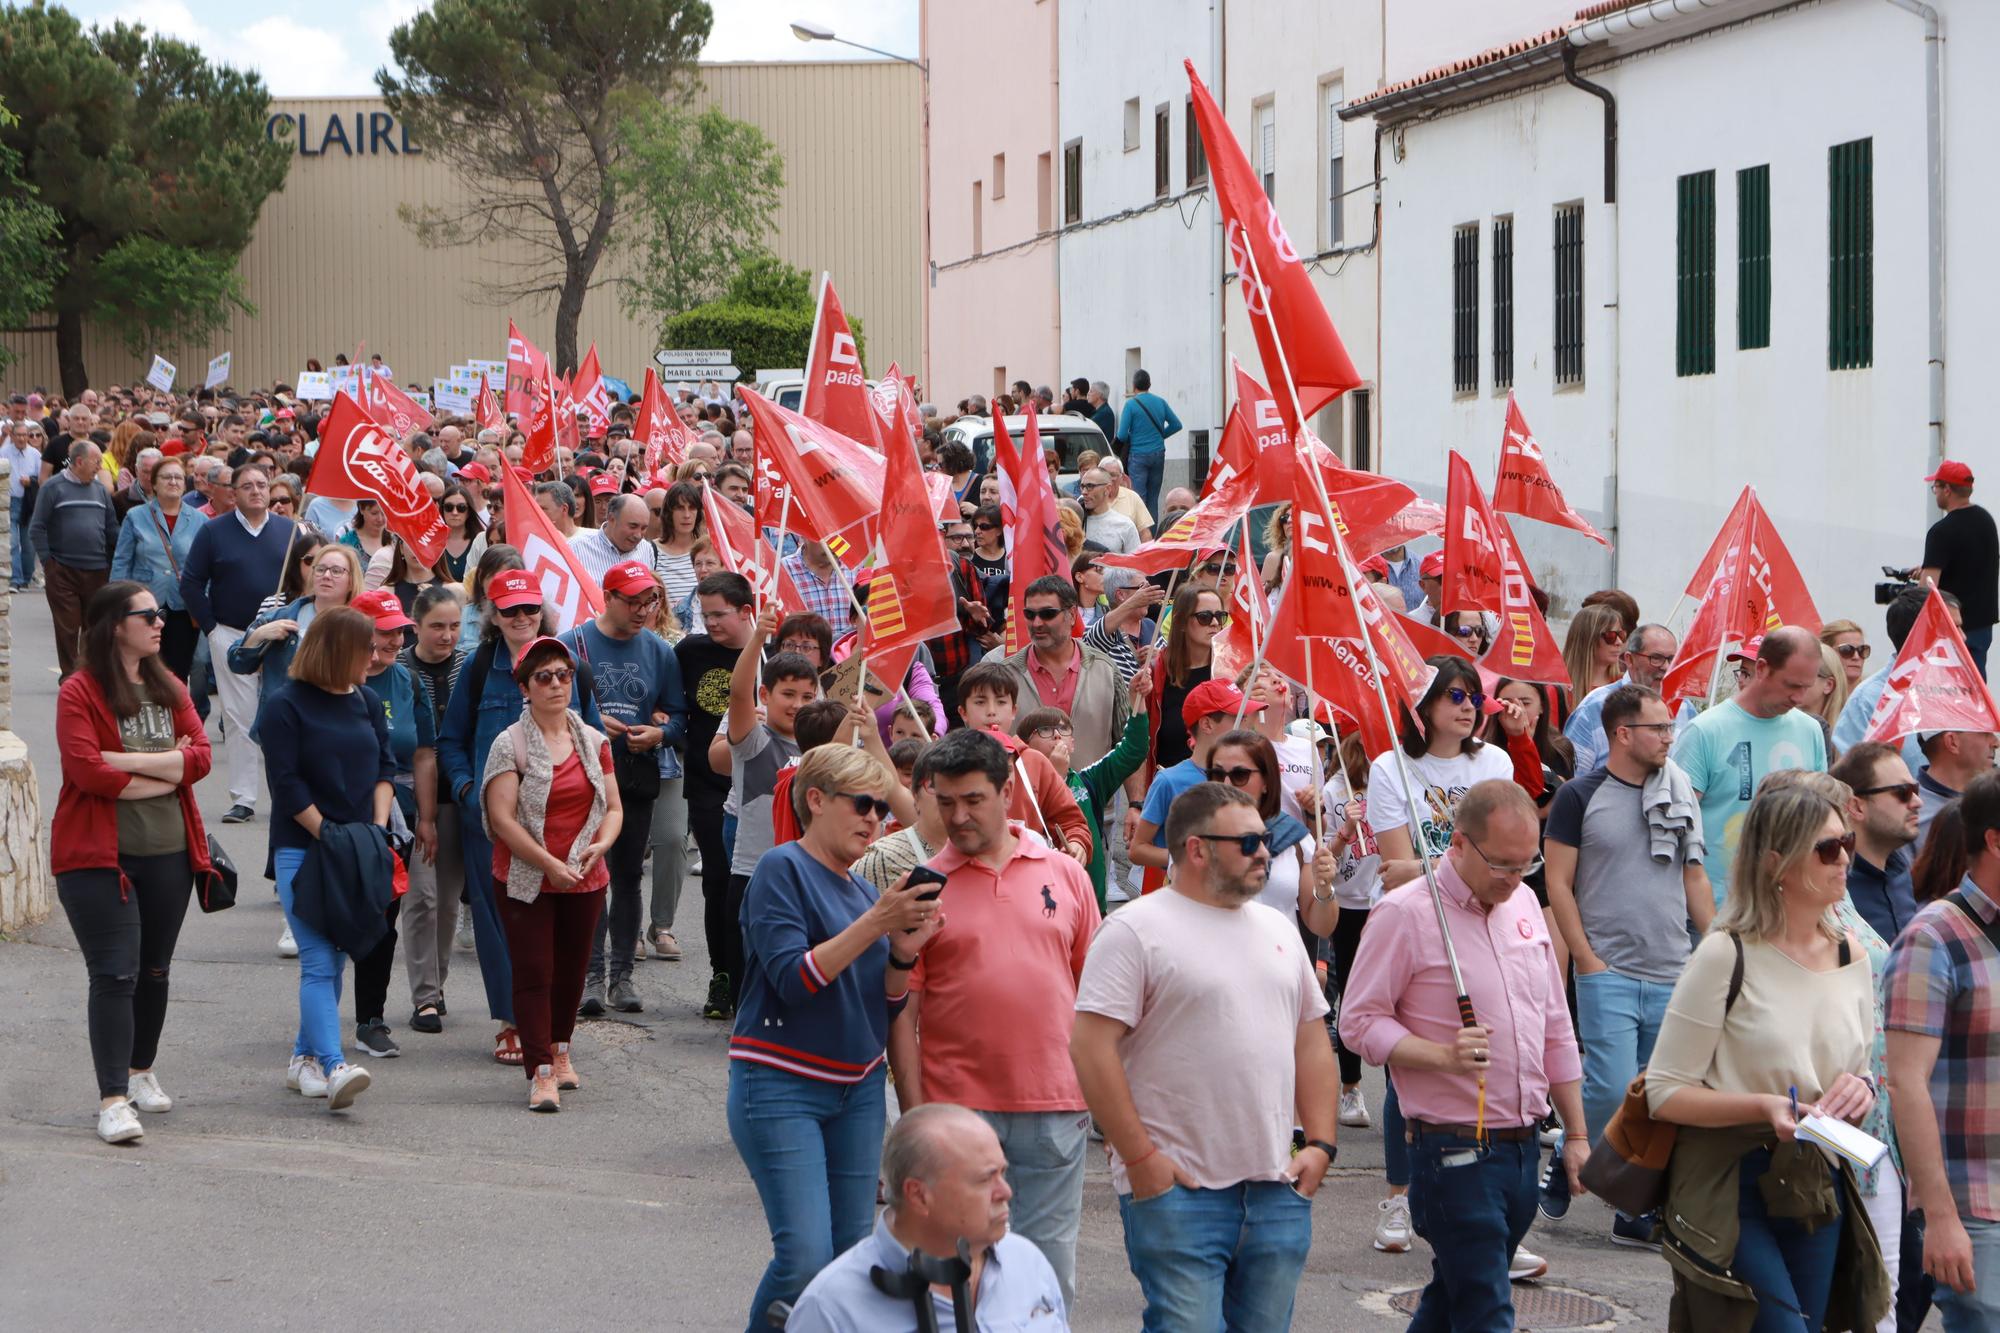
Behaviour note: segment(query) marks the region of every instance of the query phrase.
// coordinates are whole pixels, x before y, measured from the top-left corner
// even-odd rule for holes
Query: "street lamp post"
[[[931,230],[930,97],[929,69],[927,61],[897,54],[837,36],[833,29],[811,21],[793,21],[789,26],[795,37],[802,42],[824,41],[845,45],[915,67],[921,76],[922,121],[920,186],[922,216],[921,225],[921,280],[923,319],[923,356],[922,381],[927,395],[936,393],[931,381],[931,293],[933,282]]]

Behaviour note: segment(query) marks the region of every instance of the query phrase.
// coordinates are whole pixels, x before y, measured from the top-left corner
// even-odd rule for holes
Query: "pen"
[[[1792,1085],[1789,1090],[1792,1117],[1795,1123],[1798,1121],[1798,1110],[1796,1085]]]

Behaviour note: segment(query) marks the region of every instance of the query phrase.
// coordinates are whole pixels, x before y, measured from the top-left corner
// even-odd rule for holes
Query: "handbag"
[[[1653,1118],[1645,1091],[1645,1074],[1642,1070],[1630,1085],[1580,1173],[1582,1183],[1592,1193],[1633,1218],[1660,1209],[1665,1200],[1667,1170],[1677,1139],[1677,1125]],[[1736,955],[1725,1001],[1725,1019],[1739,996],[1744,978],[1744,954],[1740,937],[1731,932]]]
[[[199,905],[204,913],[213,913],[235,906],[238,883],[238,870],[233,860],[212,834],[207,839],[211,871],[198,888]]]

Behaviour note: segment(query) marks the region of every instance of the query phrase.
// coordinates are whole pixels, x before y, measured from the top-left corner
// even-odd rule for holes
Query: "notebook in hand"
[[[1862,1130],[1843,1121],[1816,1114],[1800,1117],[1797,1126],[1798,1137],[1815,1143],[1834,1154],[1847,1159],[1860,1168],[1870,1168],[1880,1162],[1888,1150],[1885,1143]]]

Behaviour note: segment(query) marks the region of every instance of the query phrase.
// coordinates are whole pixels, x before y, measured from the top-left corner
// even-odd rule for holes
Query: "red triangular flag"
[[[752,415],[759,464],[771,468],[784,490],[775,493],[781,501],[788,492],[791,501],[788,531],[825,543],[829,551],[851,570],[859,567],[874,544],[875,518],[884,488],[884,464],[880,455],[830,427],[785,408],[746,386],[741,390]],[[771,526],[772,520],[760,513],[760,520]]]
[[[409,452],[349,394],[338,393],[323,425],[306,492],[333,498],[376,500],[381,504],[390,530],[407,543],[423,565],[433,568],[445,552],[446,530],[436,502],[423,486]]]
[[[1781,625],[1798,625],[1817,632],[1821,621],[1795,563],[1751,488],[1746,488],[1710,550],[1718,552],[1695,615],[1682,639],[1674,661],[1662,683],[1661,693],[1670,704],[1684,698],[1706,698],[1715,676],[1717,655]]]
[[[1569,505],[1547,469],[1540,446],[1526,424],[1514,395],[1510,390],[1498,472],[1491,505],[1495,511],[1513,513],[1576,530],[1609,547],[1610,543]]]
[[[578,408],[570,382],[559,374],[552,374],[552,379],[556,412],[557,439],[560,446],[569,450],[572,455],[580,450],[581,437],[578,425]]]
[[[1447,520],[1444,541],[1440,615],[1453,611],[1478,610],[1501,613],[1502,548],[1497,533],[1498,523],[1466,460],[1454,450],[1448,455]]]
[[[878,521],[879,555],[867,587],[863,651],[872,655],[897,646],[917,644],[957,630],[957,604],[949,574],[950,570],[915,447],[905,436],[888,440],[882,510]]]
[[[1035,579],[1048,575],[1069,576],[1070,560],[1062,535],[1056,502],[1044,461],[1035,406],[1028,403],[1023,441],[1018,451],[1007,433],[1003,415],[993,415],[994,445],[1011,566],[1011,579],[1005,635],[1006,653],[1013,654],[1025,643],[1023,608],[1025,590]]]
[[[1499,630],[1480,664],[1501,676],[1516,680],[1574,688],[1560,649],[1530,592],[1531,575],[1506,517],[1494,514],[1494,521],[1502,552],[1502,576],[1500,584]]]
[[[1256,658],[1267,637],[1270,611],[1262,577],[1254,560],[1250,541],[1249,524],[1239,526],[1235,558],[1237,572],[1232,582],[1227,607],[1230,617],[1214,645],[1216,667],[1211,674],[1214,679],[1231,678]]]
[[[502,466],[508,536],[521,555],[524,569],[536,579],[559,634],[569,631],[582,620],[600,614],[604,608],[601,587],[582,567],[568,542],[557,533],[514,468]]]
[[[1237,472],[1185,513],[1163,534],[1128,554],[1101,554],[1096,561],[1103,566],[1135,569],[1148,574],[1183,568],[1197,558],[1230,545],[1230,529],[1254,506],[1257,483],[1256,476]]]
[[[1705,594],[1725,550],[1741,524],[1745,523],[1754,495],[1753,488],[1745,485],[1701,560],[1697,564],[1684,591],[1689,596],[1700,598]]]
[[[1209,164],[1211,180],[1268,382],[1278,391],[1279,410],[1295,432],[1301,423],[1293,418],[1291,395],[1285,391],[1282,372],[1287,369],[1297,392],[1298,412],[1307,417],[1361,382],[1318,293],[1225,117],[1187,60],[1193,108]]]
[[[659,470],[663,459],[670,466],[677,467],[686,460],[686,448],[694,439],[668,397],[653,367],[647,366],[632,436],[644,446],[644,470],[649,477]]]
[[[604,385],[596,347],[593,341],[580,364],[573,382],[575,402],[589,422],[588,434],[591,439],[602,439],[608,432],[610,402],[608,388]]]
[[[1937,589],[1933,587],[1888,676],[1865,737],[1869,741],[1893,742],[1911,733],[1937,731],[2000,732],[2000,714],[1988,685],[1976,669],[1960,630],[1954,623]]]
[[[364,368],[362,383],[365,399],[364,405],[372,416],[401,440],[418,431],[431,429],[435,420],[431,413],[415,401],[386,374],[373,373]]]
[[[776,595],[785,607],[803,611],[804,603],[788,574],[782,570],[771,543],[759,537],[757,524],[750,513],[718,493],[702,478],[702,488],[705,528],[725,570],[743,575],[749,581],[760,600]]]
[[[540,474],[556,468],[559,438],[557,398],[548,365],[545,360],[527,383],[527,396],[521,417],[525,438],[522,464],[532,474]]]
[[[489,385],[487,374],[482,370],[478,394],[474,404],[475,424],[477,430],[481,432],[491,429],[504,431],[506,426],[505,416]]]
[[[879,448],[881,428],[858,353],[858,347],[828,273],[823,273],[808,353],[800,414],[872,448]]]
[[[510,319],[506,368],[505,412],[523,419],[529,414],[534,380],[548,368],[547,356],[527,338]]]

